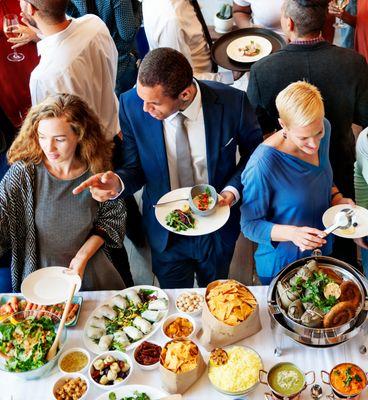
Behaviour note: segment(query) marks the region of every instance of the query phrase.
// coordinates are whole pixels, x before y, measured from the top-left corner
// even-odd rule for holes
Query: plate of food
[[[229,58],[235,61],[240,62],[248,63],[249,62],[255,62],[268,55],[272,52],[272,45],[270,41],[264,37],[255,35],[250,35],[234,39],[227,47],[226,52]]]
[[[109,350],[116,350],[127,351],[131,350],[154,334],[160,327],[168,312],[169,304],[169,298],[163,290],[153,286],[147,285],[141,285],[122,290],[109,300],[105,302],[94,310],[91,314],[86,323],[83,334],[84,343],[88,350],[96,354],[100,354]]]
[[[28,301],[22,296],[5,295],[0,298],[0,320],[5,318],[10,315],[16,312],[32,310],[39,311],[40,317],[44,311],[48,312],[60,319],[65,307],[65,303],[59,303],[52,306],[43,306],[32,303]],[[65,325],[71,327],[76,325],[78,320],[83,300],[82,296],[73,296],[72,302],[67,318]]]
[[[340,204],[330,208],[323,213],[322,222],[326,228],[334,224],[336,214],[344,209],[349,210],[353,210],[354,212],[352,219],[353,226],[347,229],[338,229],[333,232],[336,236],[353,239],[368,236],[368,211],[366,208],[356,205],[352,207],[352,206],[345,204]]]
[[[122,387],[121,387],[103,394],[96,399],[99,400],[157,400],[169,394],[161,389],[150,386],[142,385],[127,385]]]
[[[42,305],[53,305],[64,302],[67,300],[73,284],[76,284],[75,294],[79,291],[81,286],[81,278],[76,274],[72,274],[66,273],[71,270],[65,267],[51,266],[37,270],[26,277],[21,284],[21,291],[26,300],[35,304]]]
[[[263,367],[262,361],[258,353],[246,346],[230,346],[223,348],[216,348],[211,352],[209,361],[208,376],[211,383],[219,392],[230,395],[243,395],[254,391],[259,383],[259,372]]]
[[[174,233],[186,236],[198,236],[208,234],[218,230],[226,223],[230,215],[230,207],[215,205],[214,210],[210,215],[199,215],[190,206],[189,201],[190,193],[192,188],[188,187],[174,190],[166,194],[160,198],[155,208],[155,214],[158,221],[164,228]],[[206,206],[211,207],[212,203],[204,187],[203,194],[207,194],[206,202]],[[199,200],[195,200],[196,204],[199,204]],[[222,198],[218,194],[218,199]],[[168,203],[161,205],[159,203]],[[202,200],[201,209],[203,203]]]

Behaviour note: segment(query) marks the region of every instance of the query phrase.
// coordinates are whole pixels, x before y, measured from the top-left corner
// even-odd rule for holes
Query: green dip
[[[290,396],[299,393],[303,389],[305,382],[305,376],[294,364],[290,363],[280,363],[273,367],[270,371],[268,375],[268,383],[272,390],[282,395]]]

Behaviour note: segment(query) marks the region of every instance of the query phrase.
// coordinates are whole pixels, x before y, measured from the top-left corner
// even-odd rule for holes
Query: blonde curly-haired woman
[[[41,103],[31,108],[17,137],[8,152],[8,161],[12,165],[0,184],[0,253],[10,248],[12,253],[11,270],[12,289],[19,292],[22,280],[30,273],[40,268],[55,265],[69,267],[83,279],[81,287],[85,290],[120,289],[125,287],[119,274],[110,261],[105,251],[107,247],[121,247],[125,231],[125,206],[122,200],[109,201],[101,204],[92,199],[88,192],[77,197],[72,194],[72,189],[91,175],[111,168],[111,162],[113,145],[106,140],[97,117],[82,99],[72,95],[64,94],[49,97]]]

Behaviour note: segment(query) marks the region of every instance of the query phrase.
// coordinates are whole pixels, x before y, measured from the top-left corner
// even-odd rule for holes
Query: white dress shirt
[[[207,153],[206,148],[206,138],[202,102],[200,88],[197,82],[194,80],[197,90],[196,95],[192,102],[182,113],[186,117],[185,126],[187,131],[194,175],[194,180],[195,184],[204,184],[208,183]],[[163,128],[168,165],[171,186],[171,190],[179,188],[176,154],[176,132],[178,121],[176,112],[163,121]],[[237,189],[231,186],[227,186],[221,191],[229,191],[233,193],[235,197],[235,201],[238,201],[240,197]]]
[[[188,0],[142,0],[143,23],[147,39],[151,50],[161,47],[169,47],[175,49],[183,54],[187,58],[193,69],[195,78],[200,79],[219,81],[228,84],[233,84],[233,79],[232,72],[228,71],[213,73],[211,71],[212,66],[209,46],[205,38],[203,31],[202,26],[197,17],[193,7]]]
[[[104,22],[95,15],[87,15],[72,20],[66,29],[53,35],[47,36],[37,43],[38,52],[41,57],[40,62],[31,74],[30,83],[30,88],[33,105],[39,103],[49,95],[60,93],[67,93],[77,95],[87,102],[100,119],[101,124],[105,128],[107,136],[111,138],[120,131],[118,115],[118,100],[114,92],[116,78],[118,53],[116,47]]]

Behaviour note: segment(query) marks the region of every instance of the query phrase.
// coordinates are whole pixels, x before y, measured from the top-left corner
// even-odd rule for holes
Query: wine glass
[[[16,14],[6,14],[4,17],[3,22],[3,26],[4,34],[5,34],[7,38],[12,38],[19,37],[20,35],[21,34],[16,31],[19,26],[19,23],[18,18]],[[18,62],[23,61],[25,57],[23,53],[18,53],[15,48],[13,52],[7,56],[8,60],[12,62]]]
[[[341,13],[348,4],[349,4],[349,0],[335,0],[335,4],[339,9]],[[336,21],[334,25],[332,25],[336,28],[344,28],[348,26],[346,23],[345,24],[341,18],[336,18]]]

